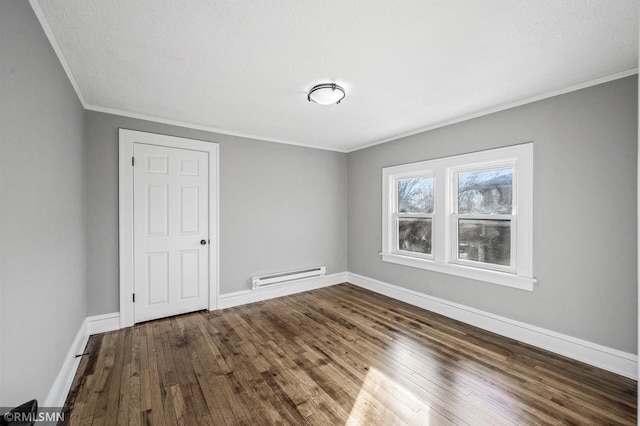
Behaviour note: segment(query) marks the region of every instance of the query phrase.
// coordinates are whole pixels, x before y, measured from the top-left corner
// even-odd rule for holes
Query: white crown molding
[[[504,336],[592,365],[599,368],[637,380],[638,376],[638,356],[601,345],[507,318],[407,289],[360,275],[348,272],[348,282],[361,287],[418,307],[483,329]]]
[[[81,98],[85,109],[98,112],[117,115],[169,125],[231,136],[247,138],[262,141],[285,144],[307,148],[344,153],[349,153],[411,136],[495,113],[579,90],[638,74],[638,67],[625,71],[609,75],[564,88],[551,91],[535,96],[451,119],[392,136],[387,138],[350,149],[341,149],[312,145],[274,138],[268,138],[256,135],[242,133],[180,121],[167,119],[118,109],[109,108],[86,104]]]
[[[447,120],[393,136],[374,142],[357,147],[346,151],[348,153],[360,150],[393,141],[432,130],[477,118],[524,105],[557,96],[565,94],[619,79],[638,74],[638,67],[625,71],[605,76],[568,87],[551,91],[532,97],[509,103]]]
[[[84,109],[92,111],[116,115],[158,123],[191,129],[204,131],[229,136],[240,137],[260,141],[277,143],[327,151],[345,153],[348,151],[338,149],[307,144],[274,138],[269,138],[222,129],[175,120],[172,120],[154,116],[117,109],[103,107],[92,105],[86,105]]]
[[[346,153],[346,150],[325,147],[274,138],[269,138],[207,126],[176,120],[172,120],[150,115],[132,112],[120,109],[110,108],[93,105],[88,104],[66,59],[63,54],[58,42],[40,5],[38,0],[28,0],[40,24],[67,76],[84,109],[86,110],[99,112],[143,120],[180,127],[225,135],[296,146],[307,148]]]
[[[568,87],[555,90],[532,97],[484,110],[429,125],[380,140],[349,149],[340,149],[301,143],[275,138],[271,138],[248,134],[186,122],[174,120],[118,109],[104,107],[88,104],[85,99],[67,61],[64,56],[38,0],[28,0],[61,64],[83,107],[87,110],[117,115],[180,127],[257,140],[343,153],[348,153],[389,142],[428,131],[487,115],[541,100],[633,75],[638,74],[638,68],[632,69],[609,75]]]
[[[86,110],[88,105],[73,74],[69,65],[64,56],[45,15],[40,5],[38,0],[28,0],[40,24],[67,76],[79,100]]]

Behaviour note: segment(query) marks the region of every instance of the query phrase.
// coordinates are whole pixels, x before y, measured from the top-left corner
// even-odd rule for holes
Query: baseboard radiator
[[[293,281],[324,276],[326,273],[326,266],[318,266],[318,267],[282,272],[259,276],[252,277],[252,290],[260,289],[268,286],[272,286]]]

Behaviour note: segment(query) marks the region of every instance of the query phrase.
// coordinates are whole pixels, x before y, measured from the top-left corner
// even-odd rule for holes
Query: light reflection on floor
[[[374,367],[370,367],[361,387],[346,424],[351,425],[393,425],[397,424],[430,425],[430,406],[424,402],[403,386]]]

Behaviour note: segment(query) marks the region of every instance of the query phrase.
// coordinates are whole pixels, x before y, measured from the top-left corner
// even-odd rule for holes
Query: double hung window
[[[453,262],[483,268],[515,272],[512,262],[515,258],[515,228],[516,224],[513,206],[513,174],[515,165],[507,164],[505,165],[457,170],[453,170],[452,175],[453,180],[452,191],[453,210],[451,216],[451,236],[453,252],[451,258]]]
[[[394,216],[394,240],[398,253],[405,252],[411,255],[423,258],[432,258],[432,238],[434,202],[433,195],[433,176],[428,173],[411,177],[400,177],[394,182],[397,206]]]
[[[383,169],[383,260],[391,262],[529,290],[533,289],[532,264],[532,227],[533,149],[531,143],[510,147],[390,167]]]

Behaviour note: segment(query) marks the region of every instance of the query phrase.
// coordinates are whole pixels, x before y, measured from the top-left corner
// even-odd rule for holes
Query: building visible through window
[[[529,143],[510,147],[383,168],[383,244],[382,257],[384,261],[492,282],[531,290],[534,280],[532,274],[532,239],[533,145]]]

